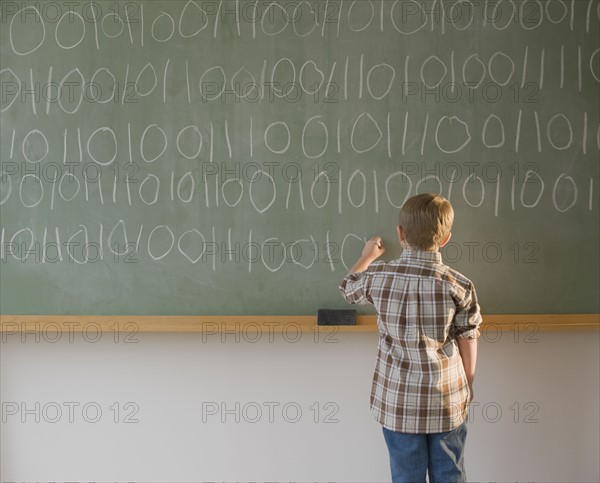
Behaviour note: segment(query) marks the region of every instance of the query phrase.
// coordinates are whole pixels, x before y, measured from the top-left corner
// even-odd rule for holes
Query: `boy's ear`
[[[399,241],[401,242],[405,240],[405,235],[403,231],[401,226],[399,225],[397,225],[397,232]]]
[[[451,237],[452,233],[450,231],[444,240],[440,245],[440,248],[446,245],[449,241]]]

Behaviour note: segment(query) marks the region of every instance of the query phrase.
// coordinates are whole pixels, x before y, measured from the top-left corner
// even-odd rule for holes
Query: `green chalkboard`
[[[456,216],[451,243],[443,250],[444,261],[474,281],[484,313],[599,313],[599,157],[600,1],[391,1],[108,1],[82,2],[1,2],[0,56],[1,106],[0,169],[1,313],[6,314],[272,315],[315,314],[318,308],[344,307],[337,285],[358,256],[365,240],[376,234],[383,236],[388,260],[400,255],[394,232],[398,209],[408,196],[425,191],[439,192],[452,201]]]

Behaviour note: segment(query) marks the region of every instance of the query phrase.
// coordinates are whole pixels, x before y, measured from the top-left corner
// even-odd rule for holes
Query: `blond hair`
[[[400,209],[399,218],[399,225],[402,229],[409,245],[420,250],[435,250],[439,248],[450,232],[454,217],[453,209],[449,201],[441,196],[431,193],[424,193],[409,198]]]

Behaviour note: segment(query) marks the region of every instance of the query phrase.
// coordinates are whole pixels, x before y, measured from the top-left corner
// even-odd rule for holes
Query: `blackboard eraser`
[[[356,309],[318,309],[317,318],[317,325],[327,326],[350,325],[356,325]]]

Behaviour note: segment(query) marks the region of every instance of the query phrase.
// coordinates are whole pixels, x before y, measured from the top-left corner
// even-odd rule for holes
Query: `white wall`
[[[98,343],[88,343],[78,334],[72,343],[65,333],[60,343],[38,342],[29,333],[24,344],[16,334],[1,343],[1,399],[4,404],[1,440],[1,481],[195,481],[212,480],[389,481],[388,456],[381,429],[368,410],[370,382],[376,351],[376,333],[338,333],[336,343],[314,342],[314,334],[303,334],[299,342],[289,343],[279,333],[271,343],[266,332],[259,343],[236,342],[233,334],[222,344],[218,334],[204,340],[201,334],[137,334],[138,344],[114,343],[113,334],[104,334]],[[468,480],[487,481],[599,481],[599,399],[600,333],[536,333],[537,343],[514,342],[514,332],[503,332],[498,342],[481,339],[467,450]],[[259,422],[235,421],[232,413],[223,424],[219,415],[202,417],[203,402],[225,402],[233,409],[236,401],[247,408],[246,416],[254,419],[256,404],[265,409]],[[123,418],[127,401],[138,405],[137,423],[113,422],[114,412],[109,407],[117,401]],[[81,406],[93,402],[104,411],[97,424],[84,421]],[[12,404],[24,402],[33,410],[24,423]],[[287,418],[295,418],[295,407],[303,409],[299,422],[286,422],[281,406],[289,402]],[[70,424],[66,403],[79,403]],[[278,403],[271,423],[266,403]],[[62,417],[54,423],[56,404],[63,407]],[[333,408],[338,410],[330,424],[323,421]],[[40,402],[40,423],[35,423],[35,403]],[[95,418],[94,406],[89,406],[88,418]],[[320,413],[309,408],[316,402]],[[524,423],[528,415],[537,422]]]

